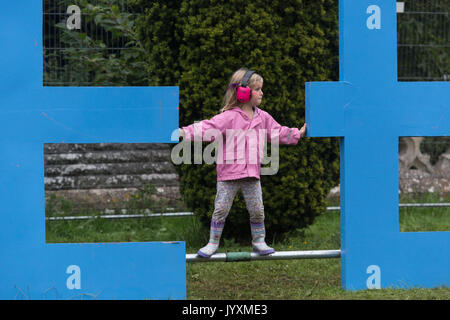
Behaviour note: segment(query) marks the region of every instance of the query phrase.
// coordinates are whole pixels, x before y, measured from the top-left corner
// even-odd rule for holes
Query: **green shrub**
[[[304,1],[268,1],[257,0],[244,3],[240,1],[209,1],[203,0],[165,1],[133,0],[133,4],[142,10],[143,14],[136,23],[140,40],[148,54],[149,85],[176,85],[180,87],[180,126],[188,125],[195,121],[210,118],[219,112],[222,97],[229,78],[234,71],[244,65],[256,71],[264,77],[264,101],[261,108],[267,111],[282,125],[300,128],[304,122],[304,83],[308,81],[338,80],[338,45],[337,2],[332,0],[308,2]],[[338,141],[334,138],[314,139],[306,138],[296,146],[280,146],[280,167],[278,173],[272,176],[261,176],[268,240],[282,237],[287,232],[308,226],[325,208],[325,199],[331,187],[338,183],[339,161]],[[191,165],[177,165],[184,201],[207,226],[213,211],[216,188],[216,178],[215,165]],[[224,233],[224,238],[233,238],[238,241],[250,239],[248,214],[242,194],[238,193],[228,218]]]
[[[430,155],[430,164],[435,165],[439,159],[439,156],[445,152],[450,146],[450,137],[424,137],[424,139],[420,146],[420,148],[421,152]]]

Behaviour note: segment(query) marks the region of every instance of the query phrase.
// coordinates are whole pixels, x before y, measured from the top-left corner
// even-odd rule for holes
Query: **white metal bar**
[[[264,260],[280,260],[303,259],[333,258],[339,258],[341,254],[341,250],[312,250],[308,251],[281,251],[268,255],[260,255],[256,253],[250,252],[241,252],[221,253],[217,253],[213,255],[209,258],[203,258],[195,254],[186,254],[186,262],[234,262],[241,261]]]
[[[450,207],[450,203],[405,203],[403,204],[399,204],[399,207]],[[326,208],[329,211],[338,211],[340,210],[340,206],[331,206]]]
[[[60,216],[46,217],[46,220],[82,220],[98,218],[108,219],[112,219],[135,218],[158,217],[174,217],[187,216],[191,216],[194,214],[191,212],[176,212],[172,213],[162,213],[140,214],[115,214],[107,215],[85,216]]]
[[[141,214],[113,214],[107,215],[107,214],[95,216],[60,216],[46,217],[46,220],[80,220],[98,218],[96,217],[107,219],[135,218],[154,217],[171,217],[188,216],[192,216],[195,214],[192,212],[175,212],[173,213],[163,213]],[[405,203],[403,204],[399,204],[399,207],[450,207],[450,203]],[[341,206],[330,206],[325,209],[328,211],[339,211]]]
[[[399,204],[400,207],[450,207],[450,203],[406,203],[404,204]]]

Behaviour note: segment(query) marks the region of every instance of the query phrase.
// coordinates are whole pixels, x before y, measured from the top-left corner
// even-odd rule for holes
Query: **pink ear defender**
[[[237,87],[236,95],[239,102],[244,103],[248,102],[250,100],[252,92],[248,85],[249,80],[255,71],[249,70],[244,74],[244,76],[241,82],[240,86]]]

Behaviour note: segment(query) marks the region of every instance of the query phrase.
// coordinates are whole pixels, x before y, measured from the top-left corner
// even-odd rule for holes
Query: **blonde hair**
[[[232,109],[236,107],[242,107],[243,103],[238,101],[236,95],[236,89],[241,83],[245,74],[249,70],[245,68],[241,68],[233,73],[231,77],[223,99],[221,112],[227,111]],[[257,73],[253,73],[249,80],[248,85],[252,90],[257,82],[263,82],[263,78]]]

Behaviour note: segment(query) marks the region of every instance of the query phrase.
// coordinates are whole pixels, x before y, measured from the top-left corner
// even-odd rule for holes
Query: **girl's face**
[[[251,106],[258,106],[260,105],[262,101],[263,93],[262,89],[263,83],[262,81],[257,81],[252,89],[252,95],[250,101]]]

